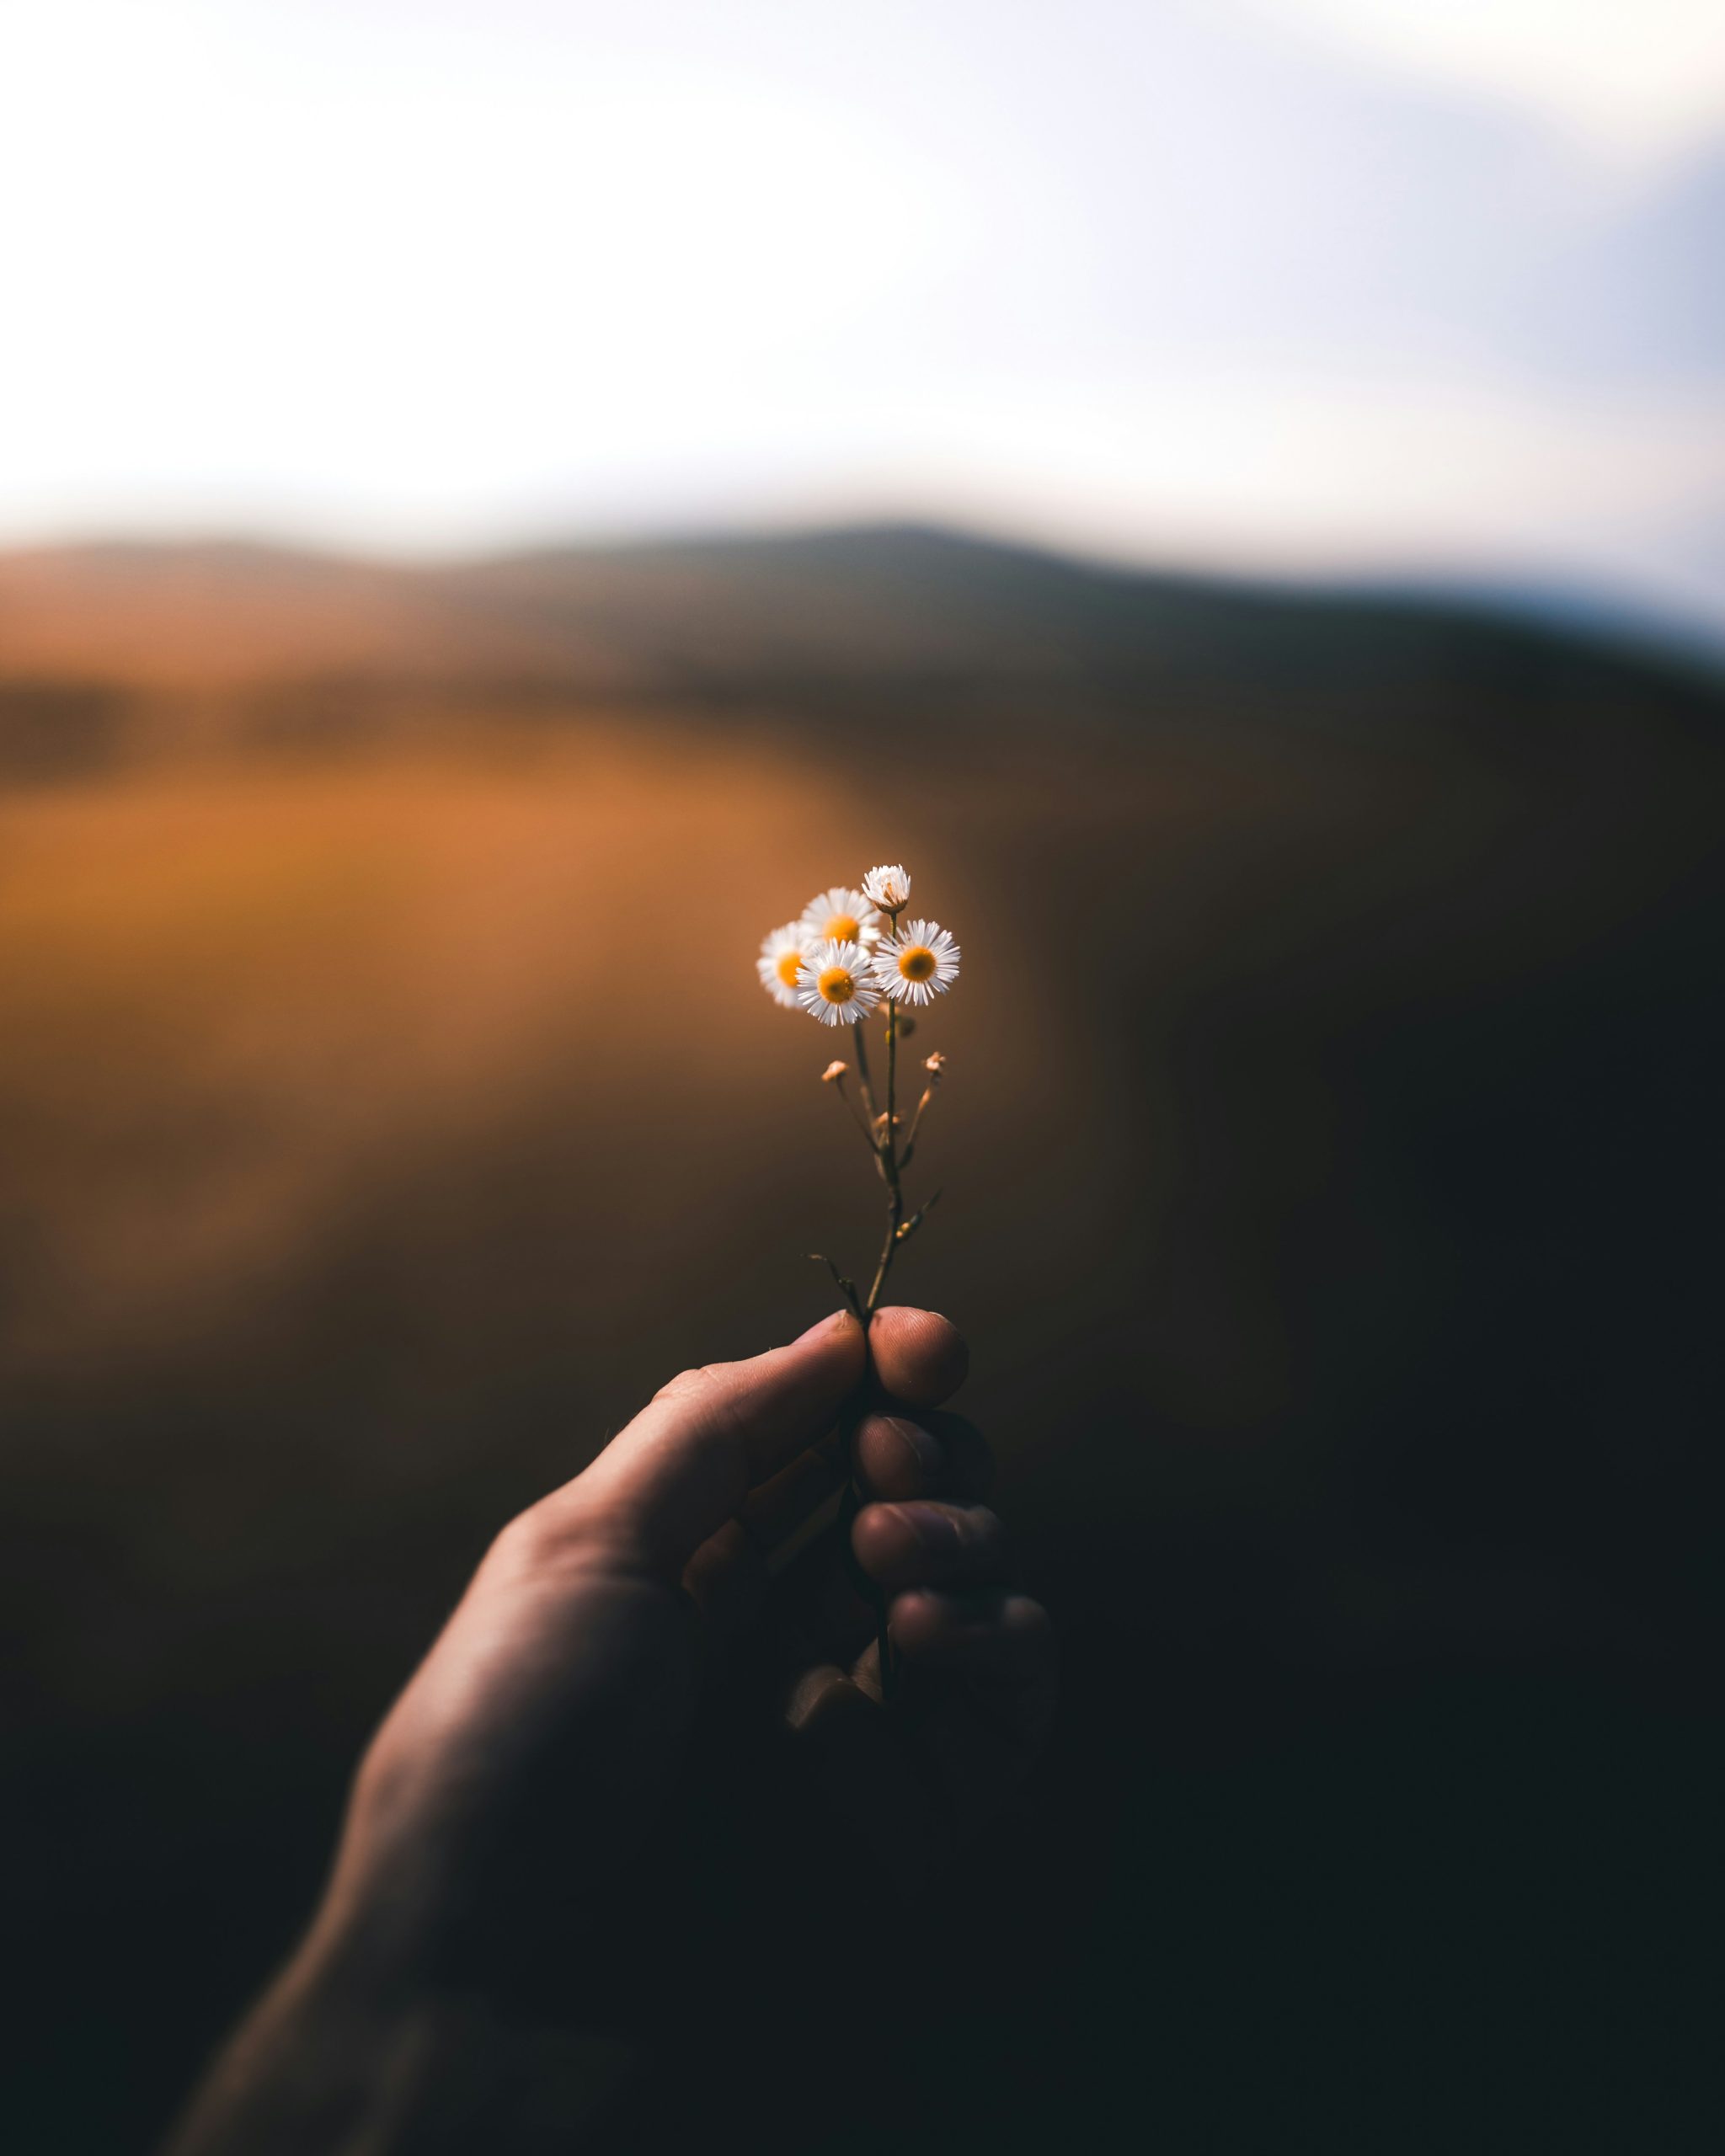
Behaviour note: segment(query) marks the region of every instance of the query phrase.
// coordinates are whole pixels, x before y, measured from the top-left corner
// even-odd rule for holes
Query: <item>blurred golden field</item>
[[[968,1409],[992,1432],[1030,1572],[1067,1630],[1072,1705],[1042,1871],[1070,1888],[1071,1982],[1108,1966],[1137,1873],[1081,1892],[1137,1804],[1187,1804],[1188,1886],[1157,1889],[1165,1934],[1196,1939],[1241,1886],[1197,1825],[1227,1770],[1223,1812],[1296,1875],[1338,1864],[1343,1934],[1382,1885],[1323,1838],[1287,1840],[1287,1750],[1346,1730],[1336,1784],[1450,1822],[1499,1886],[1501,1853],[1466,1777],[1501,1739],[1503,1702],[1559,1667],[1583,1703],[1522,1774],[1566,1788],[1616,1728],[1613,1684],[1680,1678],[1715,1593],[1696,1498],[1705,1408],[1693,1383],[1714,1118],[1704,1047],[1720,916],[1721,690],[1654,660],[1459,616],[1135,582],[909,533],[412,572],[219,551],[40,556],[0,563],[0,1323],[6,1578],[29,1870],[17,1923],[36,1972],[37,2077],[56,2088],[100,2031],[104,2073],[73,2102],[66,2146],[111,2146],[163,2112],[312,1889],[354,1750],[501,1519],[569,1472],[673,1369],[788,1337],[830,1294],[810,1250],[863,1264],[877,1230],[872,1183],[819,1073],[833,1043],[755,985],[757,940],[822,885],[898,857],[965,947],[965,978],[916,1037],[951,1059],[923,1155],[944,1197],[899,1284],[963,1323],[975,1351]],[[1487,1683],[1494,1719],[1471,1751],[1426,1704],[1461,1673]],[[1674,1722],[1611,1801],[1649,1804]],[[1294,1919],[1264,1945],[1279,2002],[1297,1966]],[[1205,2027],[1220,1972],[1199,1956],[1186,2035]],[[1442,1892],[1400,1881],[1428,1919]]]

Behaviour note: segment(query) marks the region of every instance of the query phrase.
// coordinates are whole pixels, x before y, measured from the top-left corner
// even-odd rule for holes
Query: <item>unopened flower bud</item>
[[[863,891],[872,904],[885,911],[895,914],[908,903],[911,880],[907,871],[900,864],[883,864],[869,870],[863,879]]]
[[[841,1059],[832,1060],[821,1075],[821,1082],[827,1085],[842,1081],[849,1068],[847,1063]]]
[[[925,1059],[923,1067],[929,1075],[932,1082],[938,1080],[944,1067],[946,1058],[943,1053],[934,1052]]]
[[[909,1038],[916,1029],[916,1020],[900,1010],[895,1013],[894,1022],[897,1036],[901,1039]]]

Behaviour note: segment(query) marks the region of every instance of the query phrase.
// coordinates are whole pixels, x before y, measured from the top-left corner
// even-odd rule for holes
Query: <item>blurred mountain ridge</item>
[[[646,704],[746,709],[768,718],[921,714],[991,727],[1314,720],[1330,727],[1503,718],[1525,728],[1542,712],[1580,726],[1594,709],[1681,726],[1716,723],[1725,706],[1725,670],[1636,637],[1632,624],[1579,624],[1553,606],[1407,590],[1277,586],[1105,566],[933,526],[884,523],[801,532],[550,547],[452,564],[360,561],[246,541],[82,545],[0,556],[0,771],[29,778],[194,753],[386,737],[395,745],[436,727]]]

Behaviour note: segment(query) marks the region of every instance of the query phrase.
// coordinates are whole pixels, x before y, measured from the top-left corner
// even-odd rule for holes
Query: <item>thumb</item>
[[[748,1359],[686,1371],[673,1379],[609,1444],[588,1469],[547,1502],[569,1530],[593,1537],[649,1568],[678,1576],[697,1548],[738,1510],[750,1488],[823,1436],[865,1374],[864,1332],[852,1312],[842,1310],[820,1321],[793,1342]]]

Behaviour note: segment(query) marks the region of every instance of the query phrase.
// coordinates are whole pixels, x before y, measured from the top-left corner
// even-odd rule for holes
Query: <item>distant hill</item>
[[[1114,569],[932,528],[886,526],[534,552],[452,566],[357,562],[239,543],[88,546],[0,557],[0,767],[20,776],[209,748],[408,733],[430,726],[638,704],[747,709],[771,719],[905,716],[995,726],[1298,723],[1335,729],[1416,723],[1490,729],[1497,718],[1707,726],[1725,716],[1725,678],[1696,662],[1487,607],[1421,595],[1312,592]]]

